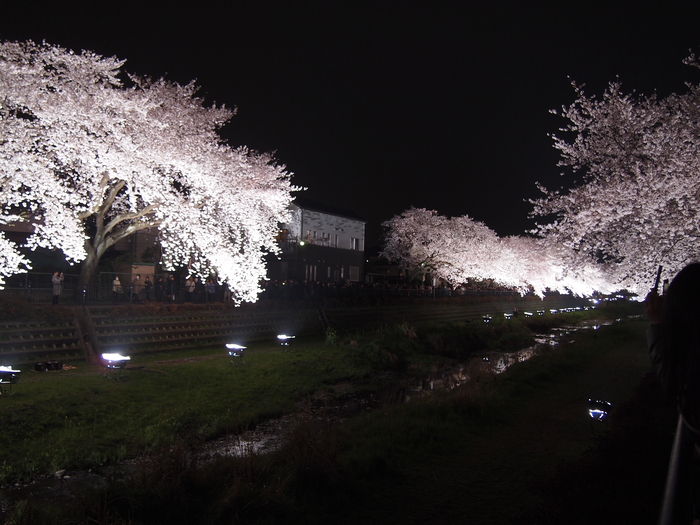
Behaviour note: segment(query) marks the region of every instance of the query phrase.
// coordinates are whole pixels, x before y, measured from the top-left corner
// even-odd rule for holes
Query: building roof
[[[306,210],[315,211],[328,214],[356,220],[364,223],[368,222],[366,220],[354,212],[326,205],[320,202],[298,196],[294,198],[292,203],[301,208]]]

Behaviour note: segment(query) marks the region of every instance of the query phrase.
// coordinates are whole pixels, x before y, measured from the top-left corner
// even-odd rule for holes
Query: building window
[[[355,282],[359,281],[360,280],[359,275],[360,275],[359,268],[360,267],[354,266],[350,266],[349,269],[349,280]]]
[[[316,279],[317,266],[315,265],[306,265],[305,270],[305,279],[309,281],[315,281]]]
[[[357,238],[352,237],[351,240],[351,249],[354,250],[359,250],[359,239]]]
[[[334,236],[333,247],[338,247],[338,236],[336,233]]]

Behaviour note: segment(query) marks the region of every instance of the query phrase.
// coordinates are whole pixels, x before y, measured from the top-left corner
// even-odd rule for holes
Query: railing
[[[679,415],[669,466],[666,483],[662,507],[658,523],[660,525],[673,525],[681,523],[691,523],[693,519],[692,485],[693,455],[694,442],[692,432],[684,423],[683,418]]]
[[[263,284],[259,299],[282,300],[307,300],[322,303],[326,300],[343,299],[366,299],[370,300],[393,299],[484,297],[501,298],[520,297],[519,293],[510,289],[488,288],[456,288],[409,287],[400,285],[368,285],[353,282],[344,284],[328,282],[274,281],[268,281]],[[135,288],[131,286],[131,276],[127,274],[103,273],[99,275],[98,282],[83,288],[78,286],[78,275],[65,275],[58,303],[72,305],[137,303],[145,301],[168,301],[168,275],[153,275],[153,283],[147,298],[143,282]],[[23,300],[35,304],[51,304],[53,296],[53,287],[50,273],[31,273],[8,277],[4,290],[0,290],[0,296]],[[224,287],[217,284],[213,293],[204,285],[193,298],[188,293],[183,279],[178,279],[177,292],[175,302],[211,302],[224,300]],[[122,293],[113,293],[112,282],[116,274],[120,277]],[[156,282],[158,277],[164,277],[163,287],[159,290]]]

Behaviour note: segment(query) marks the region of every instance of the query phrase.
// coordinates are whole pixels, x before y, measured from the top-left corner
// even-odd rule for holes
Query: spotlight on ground
[[[282,346],[290,346],[293,341],[296,337],[293,335],[281,334],[277,336],[277,338],[280,342],[281,347]]]
[[[246,347],[238,344],[230,343],[225,345],[228,351],[228,355],[232,358],[231,363],[235,365],[236,364],[242,364],[246,363],[242,360]]]
[[[126,367],[127,362],[131,359],[130,356],[125,356],[118,353],[103,353],[101,358],[105,361],[107,368],[112,369],[122,369]]]
[[[612,405],[611,403],[605,401],[589,399],[588,402],[588,408],[589,414],[592,420],[596,421],[600,421],[604,420],[607,416],[609,412]]]

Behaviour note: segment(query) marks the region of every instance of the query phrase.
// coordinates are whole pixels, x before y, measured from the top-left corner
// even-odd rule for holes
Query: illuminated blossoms
[[[0,168],[3,217],[15,213],[35,226],[27,245],[61,249],[70,262],[83,262],[81,284],[87,283],[106,249],[122,238],[148,227],[158,227],[166,265],[184,265],[202,276],[214,271],[229,284],[235,301],[255,300],[260,279],[265,276],[264,251],[276,251],[275,238],[278,223],[285,220],[291,196],[290,174],[270,156],[224,144],[217,132],[235,113],[224,106],[205,106],[194,84],[184,85],[128,75],[121,70],[124,61],[87,52],[77,53],[46,44],[4,42],[0,46]],[[23,262],[12,245],[1,238],[0,243],[0,275],[21,270]]]
[[[467,216],[448,218],[430,210],[412,208],[384,223],[386,230],[386,245],[382,255],[400,264],[415,276],[428,272],[454,285],[465,283],[468,279],[491,280],[503,286],[517,289],[522,293],[533,292],[541,296],[547,289],[566,293],[571,292],[577,295],[589,295],[595,291],[604,292],[612,291],[610,285],[600,267],[588,261],[579,264],[576,270],[567,268],[565,261],[574,256],[565,249],[545,245],[536,238],[518,236],[499,238],[493,230]]]
[[[553,141],[563,157],[559,164],[583,175],[583,182],[568,191],[544,191],[545,196],[534,202],[533,216],[554,217],[552,221],[538,225],[538,233],[551,245],[565,246],[583,256],[578,261],[603,261],[614,276],[617,286],[635,291],[644,296],[653,282],[657,267],[663,264],[664,276],[671,277],[688,263],[698,259],[700,234],[700,86],[688,84],[687,92],[662,98],[623,93],[619,83],[611,83],[601,98],[586,95],[580,87],[575,87],[578,97],[571,106],[563,108],[559,114],[570,122]],[[690,57],[685,63],[697,66],[696,58]]]

